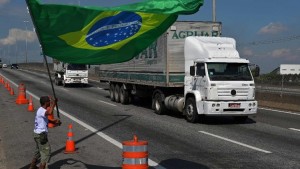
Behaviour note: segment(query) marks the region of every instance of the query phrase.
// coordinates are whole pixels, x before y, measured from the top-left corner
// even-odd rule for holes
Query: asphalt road
[[[77,123],[81,125],[88,125],[87,129],[95,129],[103,133],[98,136],[110,141],[106,144],[119,145],[122,141],[129,140],[135,134],[142,140],[148,141],[149,163],[157,168],[179,169],[238,168],[262,168],[283,169],[300,168],[300,112],[290,112],[276,111],[260,108],[257,115],[250,117],[245,124],[235,123],[233,119],[229,117],[207,117],[204,122],[195,124],[188,123],[182,116],[177,114],[161,115],[154,114],[150,107],[149,100],[143,100],[135,99],[134,103],[130,105],[124,105],[110,101],[107,84],[93,82],[87,87],[55,87],[56,94],[59,101],[59,107],[62,116],[69,118],[69,115],[78,119]],[[8,79],[15,84],[25,83],[28,92],[38,97],[42,95],[48,95],[52,93],[47,75],[43,74],[20,70],[0,69],[0,74]],[[96,146],[99,142],[94,142],[92,146]]]

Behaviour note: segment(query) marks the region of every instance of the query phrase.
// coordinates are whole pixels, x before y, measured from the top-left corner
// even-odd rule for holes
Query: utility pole
[[[25,23],[26,33],[26,41],[25,39],[26,43],[26,52],[25,56],[26,54],[26,58],[25,61],[27,67],[27,61],[28,63],[27,56],[28,53],[27,48],[27,36],[28,32],[27,27],[27,23],[30,21],[22,21]]]
[[[212,0],[212,9],[213,7],[212,12],[213,22],[216,22],[216,0]]]
[[[16,62],[17,65],[18,63],[18,46],[16,42],[15,48]]]

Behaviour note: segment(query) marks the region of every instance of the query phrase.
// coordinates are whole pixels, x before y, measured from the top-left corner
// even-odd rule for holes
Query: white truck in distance
[[[257,113],[257,102],[254,98],[255,90],[254,81],[248,66],[249,62],[248,60],[240,58],[236,48],[235,40],[231,38],[215,37],[196,37],[199,36],[220,36],[221,24],[212,22],[176,22],[173,26],[146,50],[132,60],[123,63],[106,65],[100,65],[99,72],[100,81],[105,81],[110,83],[110,96],[111,100],[125,104],[130,102],[131,96],[148,97],[152,97],[152,107],[157,114],[164,114],[171,110],[182,112],[188,122],[197,122],[204,115],[233,116],[240,121],[245,121],[249,115]]]
[[[55,76],[54,80],[56,85],[60,85],[62,84],[65,88],[67,85],[76,84],[80,84],[84,86],[86,86],[88,83],[88,72],[87,65],[81,64],[72,64],[61,62],[57,60],[53,60],[54,69],[53,69],[55,72]]]

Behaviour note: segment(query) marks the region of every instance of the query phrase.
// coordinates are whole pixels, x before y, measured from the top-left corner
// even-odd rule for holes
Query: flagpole
[[[51,85],[54,98],[57,100],[54,88],[52,81],[48,64],[47,59],[43,51],[43,45],[42,44],[39,36],[38,29],[35,29],[36,33],[36,34],[41,45],[42,52],[43,52],[44,60],[46,63],[48,74],[50,81]],[[27,8],[28,12],[30,15],[33,22],[34,27],[36,28],[36,24],[35,26],[36,23],[34,22],[34,18],[32,14],[32,12],[29,8],[28,6],[29,2],[29,0],[26,0]],[[58,105],[56,102],[57,116],[60,120],[60,115]]]
[[[47,58],[45,54],[43,54],[46,65],[49,78],[52,89],[53,94],[55,99],[57,99],[56,96],[52,80],[50,72],[48,63]],[[56,102],[57,117],[60,119],[60,115],[58,105]]]

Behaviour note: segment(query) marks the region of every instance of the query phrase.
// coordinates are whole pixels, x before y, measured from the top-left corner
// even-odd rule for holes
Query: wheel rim
[[[114,99],[114,90],[113,85],[110,85],[110,98],[113,99]]]
[[[193,115],[194,110],[193,109],[193,105],[189,104],[187,107],[186,112],[188,117],[191,118]]]
[[[120,89],[118,85],[116,85],[115,88],[114,93],[115,101],[118,102],[120,101],[120,95],[119,97],[120,91]]]
[[[124,102],[124,92],[125,92],[123,88],[121,86],[120,93],[120,101],[123,102]]]
[[[155,108],[158,112],[159,111],[161,106],[160,105],[159,101],[156,99],[155,104]]]

